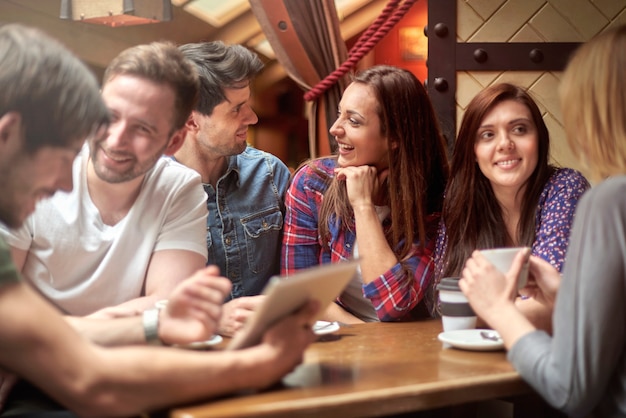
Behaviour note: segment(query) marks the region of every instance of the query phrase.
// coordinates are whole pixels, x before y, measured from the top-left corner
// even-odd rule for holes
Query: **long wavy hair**
[[[452,156],[450,181],[447,186],[443,208],[443,220],[445,224],[447,236],[446,250],[442,257],[441,277],[456,276],[460,274],[466,260],[474,249],[504,247],[510,239],[503,218],[500,205],[495,196],[489,180],[483,175],[476,161],[475,146],[478,130],[485,116],[496,106],[504,101],[513,100],[526,106],[529,110],[538,134],[538,160],[535,169],[519,191],[524,190],[520,219],[517,228],[519,240],[516,245],[531,246],[535,238],[535,220],[537,203],[546,183],[555,171],[555,167],[549,164],[549,134],[538,107],[527,91],[520,87],[505,82],[488,87],[476,95],[465,111]]]
[[[429,232],[426,222],[427,215],[442,211],[443,195],[449,172],[445,143],[432,106],[424,87],[412,73],[401,68],[380,65],[369,68],[353,78],[353,82],[369,86],[375,94],[382,135],[387,137],[389,174],[383,187],[386,191],[386,199],[390,208],[391,226],[386,233],[386,240],[402,262],[410,257],[414,240],[419,237],[420,247],[424,247]],[[353,211],[348,199],[345,183],[320,172],[329,184],[320,211],[320,219],[330,221],[320,223],[320,237],[329,237],[329,224],[333,219],[347,229],[353,229]]]

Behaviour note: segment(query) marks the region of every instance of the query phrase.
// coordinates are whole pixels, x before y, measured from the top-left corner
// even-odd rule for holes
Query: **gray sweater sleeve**
[[[553,406],[573,416],[585,416],[593,411],[604,416],[626,416],[626,366],[624,362],[626,317],[626,264],[626,175],[609,179],[587,192],[581,200],[576,213],[562,280],[555,306],[553,317],[554,333],[553,337],[539,331],[528,334],[519,340],[508,353],[508,358],[526,381]]]

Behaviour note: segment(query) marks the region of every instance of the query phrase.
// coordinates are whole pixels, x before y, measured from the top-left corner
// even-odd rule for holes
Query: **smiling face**
[[[203,148],[214,157],[237,155],[244,151],[247,145],[247,139],[248,127],[257,123],[259,119],[250,106],[250,88],[247,84],[245,87],[236,89],[230,88],[224,89],[226,100],[216,106],[210,116],[194,111],[193,116],[198,128],[197,138],[201,148]]]
[[[484,117],[476,134],[474,149],[476,160],[481,171],[490,182],[495,194],[512,192],[517,193],[536,168],[538,160],[538,134],[529,109],[523,104],[514,100],[505,100],[492,108]]]
[[[181,134],[177,132],[172,135],[173,117],[175,98],[173,89],[166,85],[158,84],[142,78],[126,75],[118,75],[106,82],[102,92],[102,97],[110,112],[111,122],[107,136],[102,139],[90,142],[91,160],[95,171],[99,178],[110,183],[120,183],[132,180],[145,174],[165,152],[173,137]]]
[[[340,167],[369,165],[376,167],[380,171],[387,168],[388,141],[386,137],[381,134],[381,121],[377,110],[378,106],[376,97],[371,87],[361,83],[352,83],[346,89],[339,104],[338,117],[329,132],[337,139],[339,156],[338,163]]]
[[[52,196],[57,190],[72,191],[72,163],[83,143],[82,139],[67,143],[68,147],[57,147],[45,146],[30,154],[22,149],[24,141],[20,118],[14,114],[7,114],[0,118],[0,133],[2,137],[0,141],[0,183],[3,187],[3,191],[0,195],[0,220],[9,227],[14,228],[19,227],[24,221],[35,209],[36,204],[39,200]]]

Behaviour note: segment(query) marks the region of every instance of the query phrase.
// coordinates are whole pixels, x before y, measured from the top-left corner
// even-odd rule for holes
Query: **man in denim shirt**
[[[182,45],[180,49],[187,58],[195,64],[200,76],[200,99],[187,122],[187,134],[183,146],[175,155],[176,160],[200,173],[208,200],[207,237],[208,263],[218,265],[222,274],[232,281],[232,292],[224,308],[219,333],[230,335],[237,331],[264,297],[259,295],[269,278],[279,272],[279,257],[281,245],[284,209],[284,198],[290,177],[289,169],[277,157],[246,145],[248,126],[257,123],[258,117],[250,106],[250,82],[264,66],[257,55],[240,45],[228,45],[218,41]]]

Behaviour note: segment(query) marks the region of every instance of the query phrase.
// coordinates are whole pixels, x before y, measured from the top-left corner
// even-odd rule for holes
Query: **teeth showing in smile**
[[[355,147],[344,144],[339,143],[338,146],[341,149],[346,150],[350,150],[355,149],[353,148]]]
[[[512,159],[514,160],[501,161],[496,163],[496,165],[503,166],[509,166],[514,164],[520,161],[520,159]]]

